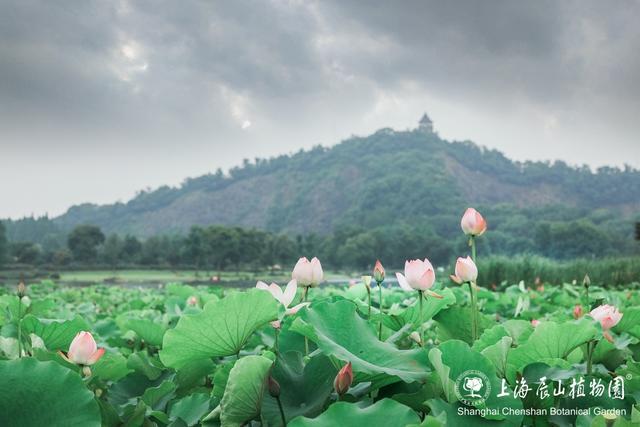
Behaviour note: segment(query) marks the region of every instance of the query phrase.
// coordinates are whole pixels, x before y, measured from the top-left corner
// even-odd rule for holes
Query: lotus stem
[[[275,336],[274,349],[277,356],[279,353],[279,328],[275,328]]]
[[[586,374],[589,375],[592,373],[592,362],[594,350],[595,350],[595,346],[596,342],[592,340],[587,343],[587,368],[586,366],[587,371]]]
[[[471,302],[471,313],[472,335],[472,343],[476,341],[478,333],[477,302],[473,283],[469,281],[469,286]],[[476,235],[471,235],[469,240],[469,244],[471,248],[471,256],[474,264],[477,266],[476,241]]]
[[[22,312],[21,308],[22,304],[21,299],[22,299],[19,295],[18,298],[18,317],[17,326],[18,330],[17,331],[18,353],[18,357],[21,358],[22,356],[22,341],[21,324]]]
[[[476,341],[477,337],[477,315],[476,317],[477,311],[476,300],[472,282],[468,282],[470,295],[470,299],[471,307],[470,306],[471,314],[471,329],[472,343]]]
[[[371,319],[371,290],[367,285],[368,302],[368,321],[372,320]]]
[[[424,339],[422,326],[423,324],[423,291],[418,291],[419,295],[419,332],[421,344],[424,348]]]
[[[305,356],[308,356],[309,354],[309,347],[308,338],[305,334],[304,340],[305,348]],[[303,302],[307,302],[309,289],[309,286],[304,287]]]
[[[276,397],[276,401],[277,401],[280,414],[282,420],[283,426],[286,426],[287,424],[285,415],[282,403],[280,397]]]
[[[378,282],[379,300],[379,309],[381,316],[382,315],[383,311],[383,302],[382,291],[381,282]],[[379,340],[382,340],[382,316],[380,317],[379,327],[378,332]]]

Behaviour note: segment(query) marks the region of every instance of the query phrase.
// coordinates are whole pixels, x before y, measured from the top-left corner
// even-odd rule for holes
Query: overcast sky
[[[88,1],[5,0],[0,3],[0,217],[42,214],[59,215],[74,203],[126,201],[142,188],[179,184],[184,178],[239,164],[243,159],[287,153],[318,144],[332,145],[353,134],[366,135],[382,127],[411,128],[426,110],[443,138],[467,139],[504,152],[513,159],[562,159],[571,164],[640,166],[640,2],[634,1],[355,1]]]

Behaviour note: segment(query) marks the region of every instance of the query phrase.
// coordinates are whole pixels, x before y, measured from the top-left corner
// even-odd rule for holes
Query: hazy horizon
[[[513,160],[561,160],[573,166],[640,166],[639,122],[636,115],[640,108],[640,57],[635,54],[640,47],[640,2],[618,1],[615,7],[595,1],[487,2],[407,2],[403,8],[384,2],[222,2],[211,4],[197,1],[148,3],[121,1],[110,4],[95,1],[59,4],[33,0],[0,3],[0,197],[0,218],[61,214],[72,205],[87,202],[101,204],[130,200],[139,189],[175,186],[187,179],[241,164],[242,159],[266,158],[320,145],[332,146],[352,135],[367,135],[385,126],[400,130],[414,127],[425,110],[431,116],[442,139],[467,140],[500,151]]]

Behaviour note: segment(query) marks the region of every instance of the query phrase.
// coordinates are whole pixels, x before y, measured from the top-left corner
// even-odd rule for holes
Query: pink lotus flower
[[[601,305],[594,309],[589,313],[591,317],[600,323],[604,331],[607,331],[619,323],[624,313],[620,313],[616,307],[609,305]]]
[[[61,351],[60,353],[63,358],[72,363],[80,365],[92,365],[100,359],[106,350],[103,348],[98,349],[95,341],[90,332],[80,331],[75,337],[71,343],[66,357]]]
[[[461,220],[461,227],[463,231],[466,235],[479,236],[483,234],[486,230],[487,226],[486,222],[482,216],[479,212],[472,208],[468,208],[464,214]]]
[[[409,291],[417,290],[418,291],[424,291],[435,297],[442,298],[441,296],[428,290],[435,284],[435,272],[430,262],[425,257],[424,261],[418,259],[405,262],[404,274],[397,272],[396,276],[399,284],[402,289]]]
[[[380,261],[378,260],[377,259],[373,272],[373,276],[377,283],[380,283],[384,281],[385,275],[385,270]]]
[[[292,278],[297,280],[297,283],[304,287],[314,287],[323,281],[323,270],[320,262],[315,256],[310,262],[306,257],[302,257],[297,262],[292,272]]]
[[[534,320],[531,320],[531,324],[534,328],[538,326],[540,323],[540,321],[536,319],[532,319]]]
[[[583,309],[581,305],[580,304],[576,304],[573,310],[573,316],[576,320],[577,319],[583,316]]]
[[[353,381],[353,374],[351,361],[342,368],[340,370],[336,376],[334,382],[334,389],[338,395],[342,395],[346,393],[351,385]]]
[[[471,257],[467,256],[466,258],[459,257],[456,262],[455,269],[455,275],[450,276],[453,281],[459,284],[466,283],[475,282],[478,275],[478,271],[476,266]]]
[[[301,308],[311,304],[308,302],[301,303],[289,309],[289,306],[293,301],[296,295],[297,289],[297,281],[294,279],[287,284],[284,291],[276,283],[272,283],[269,285],[261,281],[257,282],[256,288],[270,292],[274,298],[280,302],[285,308],[285,315],[291,315],[297,313]]]

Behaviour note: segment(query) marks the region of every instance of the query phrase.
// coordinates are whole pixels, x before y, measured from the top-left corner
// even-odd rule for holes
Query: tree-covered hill
[[[467,206],[475,206],[485,214],[492,230],[491,246],[501,248],[498,252],[522,252],[551,245],[553,249],[538,251],[550,256],[565,257],[592,252],[597,246],[612,253],[633,251],[633,222],[640,211],[640,171],[630,168],[601,168],[594,172],[587,167],[571,167],[562,162],[514,162],[498,151],[480,147],[471,142],[449,142],[426,130],[398,131],[383,129],[367,137],[353,137],[331,148],[317,147],[291,155],[245,162],[225,175],[221,172],[189,179],[179,188],[163,187],[153,191],[143,192],[129,202],[102,206],[87,204],[72,207],[63,215],[41,224],[33,219],[7,223],[9,240],[33,240],[31,235],[21,235],[37,226],[43,229],[52,226],[64,232],[80,224],[96,224],[106,233],[130,234],[145,237],[161,234],[185,234],[192,225],[236,225],[290,234],[342,234],[346,237],[373,230],[379,233],[397,233],[415,230],[444,242],[459,234],[459,218]]]

